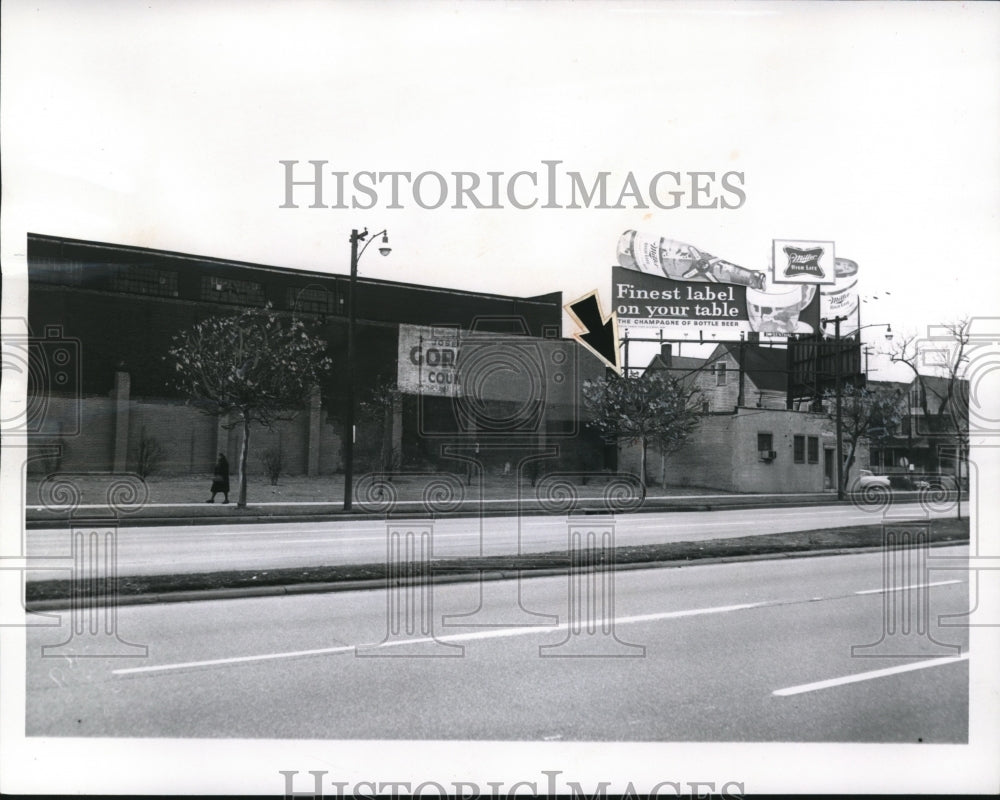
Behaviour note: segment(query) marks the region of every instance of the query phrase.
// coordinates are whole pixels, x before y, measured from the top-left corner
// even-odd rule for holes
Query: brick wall
[[[216,455],[216,418],[200,413],[194,408],[183,403],[169,400],[146,400],[131,400],[129,411],[128,453],[127,466],[129,470],[136,470],[140,444],[143,435],[155,441],[162,452],[156,472],[162,474],[193,474],[211,471]]]
[[[114,402],[109,396],[67,397],[51,394],[44,399],[44,422],[38,435],[32,435],[29,440],[29,471],[33,473],[58,471],[91,470],[108,470],[112,469],[114,424]],[[50,445],[59,445],[61,454],[53,457],[35,458]]]
[[[257,423],[251,424],[247,463],[248,475],[264,475],[263,455],[268,450],[280,451],[282,463],[281,473],[291,475],[305,475],[308,468],[308,412],[304,409],[292,420],[281,420],[269,429]],[[235,473],[239,460],[242,437],[242,424],[238,424],[230,430],[221,429],[222,440],[210,453],[201,472],[211,472],[218,452],[225,452],[230,464],[231,472]]]

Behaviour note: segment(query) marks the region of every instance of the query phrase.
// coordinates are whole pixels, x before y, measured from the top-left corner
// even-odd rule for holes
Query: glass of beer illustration
[[[817,286],[809,284],[793,284],[791,285],[773,285],[766,292],[751,288],[746,289],[746,300],[749,320],[752,330],[763,333],[790,335],[795,334],[813,333],[812,326],[799,320],[800,313],[812,302]]]

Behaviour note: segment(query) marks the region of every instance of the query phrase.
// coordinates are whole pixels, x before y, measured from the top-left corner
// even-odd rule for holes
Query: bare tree
[[[899,388],[883,387],[870,388],[847,385],[841,389],[842,404],[841,427],[847,454],[843,471],[844,486],[850,486],[849,475],[854,462],[858,446],[864,439],[871,443],[881,443],[890,437],[897,429],[904,415],[906,399],[905,395]],[[835,401],[837,393],[830,391],[825,394],[826,401]],[[829,419],[837,419],[834,411],[828,411]]]
[[[917,389],[916,399],[922,413],[920,419],[924,432],[933,443],[933,465],[935,469],[939,461],[939,444],[943,441],[956,441],[959,462],[967,442],[968,387],[963,377],[968,363],[971,319],[964,318],[940,325],[941,335],[926,339],[914,334],[902,335],[887,353],[893,361],[906,365],[912,371]]]

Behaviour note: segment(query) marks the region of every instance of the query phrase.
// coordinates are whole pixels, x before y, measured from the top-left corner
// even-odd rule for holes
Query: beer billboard
[[[668,339],[700,341],[731,341],[757,334],[761,341],[785,342],[790,335],[813,334],[819,329],[820,300],[816,283],[768,284],[766,272],[738,266],[685,243],[634,231],[625,231],[618,244],[618,266],[612,268],[612,296],[620,330],[632,337],[662,336]]]
[[[772,244],[772,282],[776,284],[805,284],[828,285],[835,283],[835,242],[823,240],[801,240],[773,239]]]

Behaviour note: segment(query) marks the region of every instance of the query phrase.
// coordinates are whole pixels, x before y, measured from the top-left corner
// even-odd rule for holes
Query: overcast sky
[[[616,238],[629,227],[654,231],[755,269],[767,268],[772,238],[834,240],[838,254],[858,261],[864,324],[884,322],[912,330],[960,315],[996,313],[1000,191],[1000,10],[996,5],[704,4],[480,4],[8,2],[3,6],[3,264],[14,272],[28,231],[333,272],[348,271],[350,228],[389,229],[394,252],[388,259],[367,252],[360,271],[374,277],[521,295],[562,291],[566,302],[597,287],[607,309]],[[605,170],[612,206],[630,171],[645,195],[651,178],[659,172],[714,172],[737,172],[745,199],[735,208],[633,208],[549,208],[531,208],[475,209],[438,208],[422,209],[408,193],[394,210],[385,183],[373,208],[310,208],[311,189],[295,189],[300,208],[285,208],[283,160],[300,161],[296,179],[311,175],[310,160],[327,161],[327,173],[384,172],[488,173],[544,172],[547,159],[591,182]],[[439,191],[430,179],[421,186],[427,206]],[[522,202],[531,198],[532,186],[520,179]],[[877,328],[865,336],[881,345]]]

